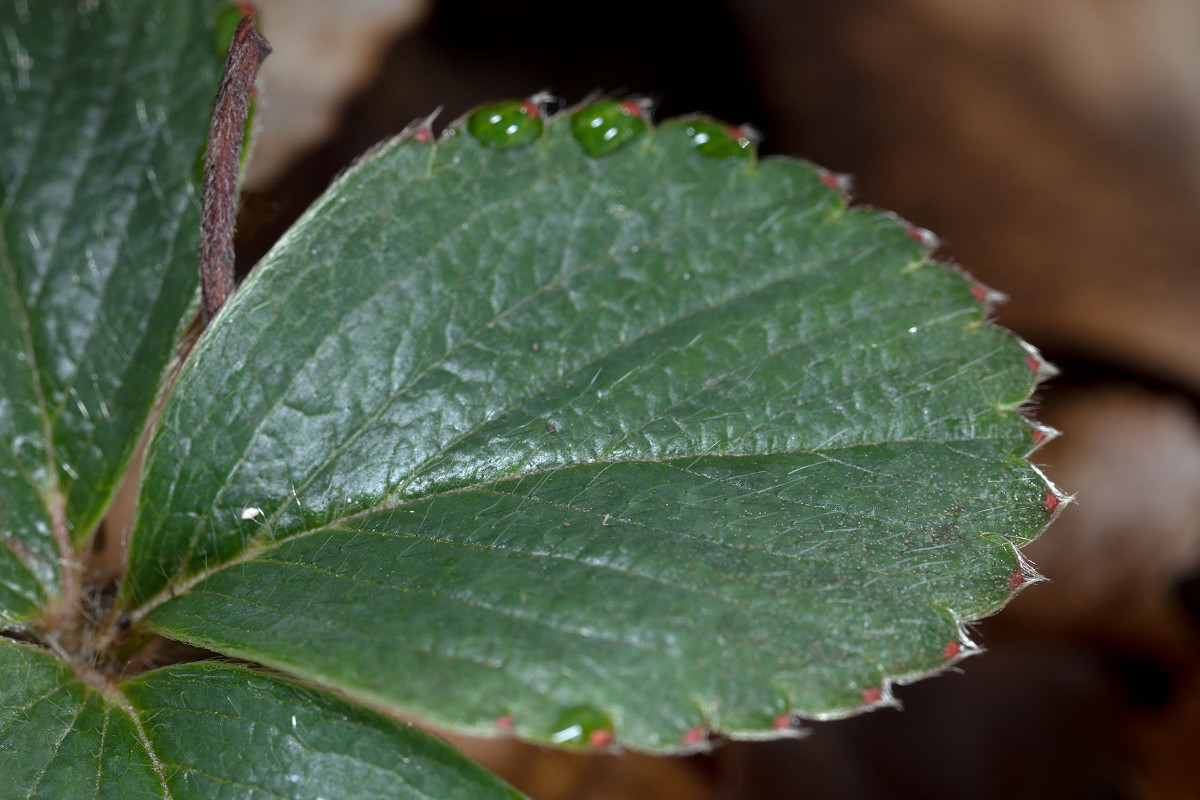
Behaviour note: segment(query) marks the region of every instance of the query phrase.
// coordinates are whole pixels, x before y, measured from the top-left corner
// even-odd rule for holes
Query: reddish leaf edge
[[[804,723],[845,719],[881,709],[902,709],[895,689],[957,668],[964,660],[986,652],[986,648],[973,638],[973,625],[1000,612],[1029,586],[1048,581],[1019,547],[1009,544],[1018,566],[1010,578],[1009,595],[986,614],[969,618],[950,612],[957,634],[943,648],[941,663],[931,668],[893,675],[881,675],[878,685],[862,688],[860,705],[827,712],[781,711],[764,730],[728,732],[698,725],[681,732],[677,744],[650,752],[680,754],[705,753],[726,740],[750,741],[805,737],[812,732]],[[1048,519],[1025,545],[1038,540],[1076,498],[1057,487],[1030,457],[1061,432],[1032,418],[1040,387],[1059,373],[1037,348],[997,322],[993,311],[1008,299],[1005,294],[976,280],[960,264],[935,257],[942,244],[936,234],[892,212],[854,201],[852,175],[833,172],[801,157],[783,158],[810,168],[827,188],[839,194],[844,204],[889,218],[906,229],[910,239],[920,244],[925,262],[956,272],[967,281],[984,311],[980,325],[1004,331],[1026,351],[1026,363],[1034,374],[1033,386],[1023,400],[1000,407],[1004,412],[1017,414],[1029,428],[1030,446],[1024,457],[1045,485]],[[374,145],[356,159],[331,182],[324,195],[328,196],[337,186],[380,153],[406,141],[432,145],[466,134],[467,120],[479,109],[471,109],[437,132],[434,126],[443,109],[409,123],[401,132]],[[516,102],[530,114],[536,113],[545,125],[554,124],[605,98],[639,110],[648,125],[652,125],[653,101],[640,96],[616,97],[595,93],[569,107],[549,93],[539,93]],[[505,714],[488,726],[454,726],[450,734],[489,738],[517,738],[545,746],[544,731],[522,730],[521,720]],[[343,697],[390,716],[409,719],[408,715],[374,699],[284,669],[292,680]],[[661,122],[698,121],[716,124],[746,143],[751,161],[759,161],[755,146],[762,136],[750,125],[733,125],[698,113]],[[601,730],[576,745],[553,745],[570,749],[614,753],[625,751],[617,731]],[[436,731],[443,727],[438,721],[417,722]],[[320,199],[299,219],[320,211]]]

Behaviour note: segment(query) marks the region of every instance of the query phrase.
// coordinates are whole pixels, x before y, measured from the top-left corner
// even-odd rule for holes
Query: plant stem
[[[271,51],[270,45],[257,31],[251,18],[248,14],[240,22],[234,34],[214,106],[208,137],[202,188],[201,231],[201,280],[206,318],[214,316],[232,293],[234,284],[234,252],[233,239],[241,154],[247,116],[256,77],[262,62]]]

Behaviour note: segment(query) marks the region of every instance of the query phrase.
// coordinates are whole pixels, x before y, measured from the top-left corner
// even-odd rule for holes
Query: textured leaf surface
[[[46,652],[7,641],[0,641],[0,734],[0,795],[3,800],[38,798],[65,800],[72,798],[162,798],[161,783],[131,715],[127,711],[109,702],[104,696],[75,680],[71,671]]]
[[[178,800],[245,797],[332,798],[511,798],[519,795],[451,749],[421,731],[327,695],[241,668],[198,664],[150,672],[108,696],[85,686],[55,659],[32,648],[0,641],[0,743],[1,799],[146,798]]]
[[[107,0],[103,3],[5,2],[0,12],[0,264],[0,533],[9,547],[0,547],[0,620],[28,616],[36,602],[57,591],[56,551],[51,540],[52,520],[57,516],[78,542],[93,529],[120,477],[149,411],[195,290],[198,217],[194,180],[220,63],[213,46],[212,13],[227,4],[214,0],[162,3]]]
[[[195,664],[156,671],[131,682],[124,689],[162,767],[169,797],[179,800],[223,797],[352,798],[356,800],[390,800],[394,798],[438,798],[470,800],[498,800],[521,796],[447,745],[412,727],[333,697],[262,674],[235,667]]]
[[[512,727],[524,737],[559,742],[608,739],[645,749],[678,749],[706,728],[741,736],[765,735],[783,714],[845,714],[892,678],[937,668],[961,621],[1003,605],[1020,566],[1016,551],[1047,523],[1046,483],[1022,457],[1032,448],[1030,425],[1013,411],[1034,386],[1025,351],[1010,335],[982,324],[984,310],[964,277],[932,262],[899,220],[847,206],[810,167],[795,161],[705,157],[694,125],[682,120],[636,134],[617,151],[591,158],[561,119],[531,143],[498,150],[460,130],[435,146],[407,139],[387,146],[341,180],[278,245],[200,343],[167,408],[148,460],[124,602],[157,630],[219,651],[286,669],[357,696],[469,731]]]

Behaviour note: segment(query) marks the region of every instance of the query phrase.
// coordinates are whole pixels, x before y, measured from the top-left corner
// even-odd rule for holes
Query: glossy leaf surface
[[[604,729],[602,739],[649,750],[681,749],[703,728],[741,736],[768,735],[781,714],[837,715],[858,707],[890,679],[937,669],[960,623],[1003,605],[1021,568],[1016,551],[1047,523],[1046,484],[1023,457],[1032,447],[1030,425],[1014,412],[1035,383],[1024,349],[1008,334],[987,326],[968,279],[930,261],[902,222],[846,205],[802,162],[709,156],[695,143],[696,119],[666,124],[599,158],[587,155],[564,116],[537,138],[498,150],[462,129],[437,145],[393,142],[344,177],[276,247],[206,335],[185,369],[150,450],[124,603],[157,631],[222,652],[285,669],[361,698],[472,732],[508,728],[532,739],[572,743]]]
[[[222,797],[353,798],[357,800],[390,800],[394,798],[445,798],[449,800],[510,800],[521,796],[445,744],[407,724],[377,714],[340,699],[263,674],[229,666],[194,664],[152,672],[123,687],[162,768],[169,797],[179,800]]]
[[[68,798],[162,798],[161,783],[131,715],[98,692],[75,680],[72,671],[43,651],[6,641],[0,641],[0,734],[0,795],[3,800],[38,798],[61,800]]]
[[[0,547],[0,620],[27,617],[35,604],[57,593],[59,578],[51,532],[56,520],[78,545],[94,528],[124,470],[158,390],[195,289],[198,212],[195,177],[221,61],[213,52],[212,15],[220,2],[139,3],[110,0],[100,3],[8,2],[0,10],[0,284],[0,529],[7,547]]]
[[[30,647],[0,642],[0,674],[22,678],[0,682],[0,798],[112,798],[174,800],[257,797],[320,798],[465,798],[484,800],[517,797],[512,790],[444,744],[415,729],[330,696],[237,667],[197,664],[156,671],[106,693],[87,687],[51,657]]]

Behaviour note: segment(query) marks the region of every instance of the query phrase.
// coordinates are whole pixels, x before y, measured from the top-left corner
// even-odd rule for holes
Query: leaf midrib
[[[411,378],[384,402],[333,451],[323,465],[319,467],[288,496],[267,522],[270,526],[295,504],[297,495],[301,494],[347,449],[355,442],[398,400],[410,394],[423,379],[441,366],[454,354],[471,343],[501,320],[537,299],[539,295],[611,261],[612,253],[607,253],[569,272],[556,275],[554,280],[543,284],[468,334]],[[273,413],[286,401],[289,390],[318,356],[315,352],[305,363],[294,370],[291,381],[279,392],[279,398],[270,409],[264,412],[258,427],[249,438],[240,458],[235,461],[214,499],[214,507],[218,504],[225,491],[232,485],[231,478],[272,418]],[[689,316],[714,310],[716,305],[703,305],[686,314],[667,319],[662,324],[639,334],[638,339],[643,339]],[[444,456],[448,448],[443,447],[412,468],[407,480],[401,482],[393,491],[401,491],[432,462]],[[719,215],[714,215],[708,219],[683,228],[675,229],[668,235],[647,241],[647,245],[666,242],[676,237],[702,228]],[[730,302],[783,281],[795,279],[798,275],[788,275],[762,286],[756,286],[732,296],[719,298],[719,302]],[[758,213],[778,202],[778,197],[769,202],[722,215],[730,218]],[[338,329],[325,338],[329,341],[351,324],[352,318],[348,316]],[[806,266],[806,273],[825,266],[827,262]],[[405,275],[401,271],[389,286],[404,280]],[[610,354],[611,349],[597,355],[589,364]],[[514,199],[510,197],[493,205],[498,207]],[[472,433],[468,430],[449,445]],[[363,305],[384,292],[372,294]],[[523,402],[528,398],[524,396],[514,401]],[[544,387],[542,392],[554,385],[557,381]]]
[[[305,538],[341,528],[356,519],[461,493],[486,492],[496,484],[587,466],[647,463],[672,467],[682,472],[743,489],[747,488],[731,480],[693,472],[680,465],[708,458],[736,460],[792,455],[817,457],[829,463],[883,477],[900,484],[907,484],[955,497],[964,497],[963,492],[909,476],[873,472],[862,465],[835,459],[830,454],[839,451],[910,443],[946,445],[955,442],[1009,442],[1011,437],[974,435],[941,439],[891,439],[818,449],[745,454],[692,454],[664,459],[626,459],[610,462],[601,461],[583,462],[504,476],[480,483],[438,491],[391,505],[381,504],[328,520],[319,526],[295,532],[279,539],[261,540],[230,559],[202,570],[177,583],[173,583],[129,611],[132,620],[140,620],[160,605],[186,593],[211,576],[242,564],[259,560],[262,555]],[[890,526],[896,521],[866,513],[775,495],[780,504],[799,506],[822,512],[832,512]],[[773,550],[763,549],[757,551],[776,558],[801,560]],[[348,530],[368,535],[402,535],[391,532],[386,534],[358,529]],[[988,502],[994,499],[981,495],[965,495],[981,502]],[[733,547],[712,540],[696,539],[712,546]],[[556,506],[546,501],[524,496],[526,501]],[[622,519],[622,524],[630,524],[654,530],[644,524]],[[592,510],[563,506],[567,510],[597,513]],[[452,540],[424,539],[431,542],[454,544]],[[497,497],[507,497],[512,493],[494,492]],[[672,531],[672,535],[682,535],[689,538],[686,532]],[[872,570],[883,576],[891,573]],[[536,554],[513,550],[531,556]]]
[[[18,313],[18,323],[24,336],[23,342],[26,361],[42,424],[43,451],[46,459],[47,473],[51,486],[48,492],[28,472],[9,440],[4,438],[5,448],[13,454],[14,462],[46,511],[46,519],[52,521],[55,517],[48,505],[48,497],[66,505],[59,486],[59,477],[53,444],[53,434],[49,419],[30,328],[29,313],[17,291],[17,277],[5,229],[6,218],[0,217],[0,265],[6,270],[13,304]],[[52,595],[52,588],[43,583],[38,574],[20,555],[16,554],[19,561],[47,596]],[[52,531],[52,537],[58,547],[60,557],[65,557],[58,531]]]
[[[41,488],[17,461],[31,487],[35,489],[51,523],[52,532],[62,558],[69,558],[73,553],[69,530],[58,530],[58,519],[70,526],[66,513],[66,494],[54,441],[54,419],[42,383],[41,368],[33,338],[31,309],[37,308],[48,279],[40,281],[27,304],[18,288],[21,284],[8,240],[7,223],[11,205],[17,198],[45,139],[41,133],[50,117],[50,112],[62,83],[61,79],[67,59],[53,59],[55,75],[44,101],[33,144],[21,172],[8,191],[5,213],[0,220],[0,241],[4,242],[1,261],[7,273],[13,305],[20,312],[18,323],[23,333],[26,360],[42,423],[43,445],[51,487]],[[78,188],[96,151],[96,144],[100,131],[111,121],[113,99],[119,89],[120,79],[128,62],[134,36],[129,36],[121,53],[118,66],[112,73],[102,119],[90,133],[85,154],[73,180],[68,204],[60,211],[64,225],[78,196]],[[61,224],[45,255],[48,278],[61,238]],[[78,27],[73,24],[65,24],[60,52],[67,50]],[[21,563],[48,595],[50,590],[39,579],[36,572],[22,559]],[[65,392],[63,402],[58,411],[65,406],[67,396]],[[57,515],[51,503],[57,506]]]
[[[98,330],[103,313],[93,316],[84,345],[80,350],[81,357],[74,363],[71,376],[64,383],[65,388],[62,405],[54,412],[51,424],[55,424],[66,405],[68,396],[75,392],[74,387],[87,352]],[[122,235],[121,242],[113,267],[106,278],[101,293],[101,305],[109,293],[109,286],[123,263],[121,256],[129,242],[128,235]],[[127,337],[133,345],[140,342],[150,323],[150,317],[148,313],[139,318],[137,330]],[[88,437],[76,451],[80,453],[86,453],[94,442],[101,426],[90,424]],[[153,148],[145,147],[140,149],[147,155],[140,165],[144,168],[164,144],[160,137],[154,136],[155,144]],[[183,48],[173,48],[174,60],[170,74],[172,78],[177,75],[182,64]],[[164,263],[169,265],[168,253],[173,252],[175,240],[182,228],[177,223],[172,231],[170,241],[171,247],[163,253]],[[140,197],[141,188],[147,177],[147,170],[143,168],[138,171],[139,176],[137,186],[130,194],[135,198]],[[119,393],[123,383],[117,379],[112,384],[102,403],[115,398]],[[161,297],[161,287],[168,279],[168,270],[165,266],[157,275],[159,292],[154,297]],[[147,132],[148,137],[167,126],[168,121],[157,122],[152,132]],[[127,56],[135,37],[132,33],[129,38],[130,44],[123,56]],[[110,497],[116,492],[118,485],[114,482],[108,493]],[[90,523],[77,533],[91,533],[85,529],[95,523]],[[101,513],[106,503],[100,503],[96,513]],[[135,210],[137,203],[131,203],[130,214]],[[174,85],[174,81],[167,79],[168,85]],[[128,232],[128,225],[124,225],[124,234]],[[136,347],[132,347],[130,351],[136,353]],[[122,68],[127,59],[123,57]],[[126,369],[132,365],[127,362]]]

